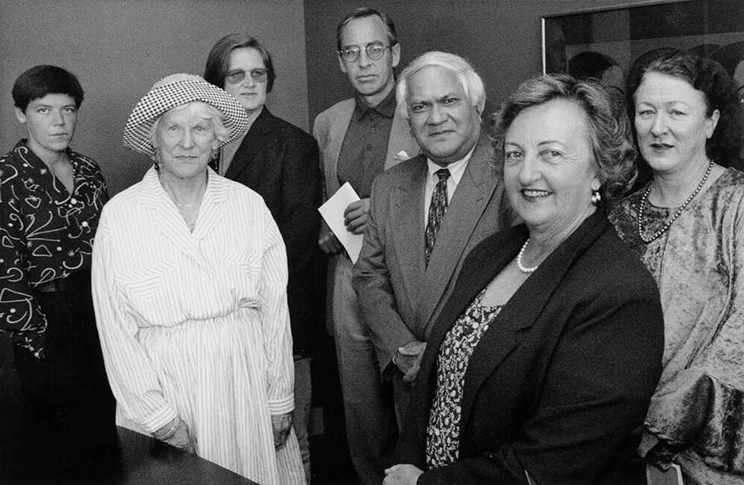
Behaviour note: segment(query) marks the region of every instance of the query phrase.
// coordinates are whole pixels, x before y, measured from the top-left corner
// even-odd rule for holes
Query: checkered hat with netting
[[[230,133],[228,139],[219,142],[220,147],[243,135],[247,129],[249,121],[245,110],[234,97],[222,89],[209,83],[199,76],[188,74],[172,74],[155,83],[148,93],[139,101],[130,115],[124,131],[123,142],[124,146],[138,152],[154,157],[155,151],[150,139],[150,132],[155,121],[162,115],[173,108],[194,101],[200,101],[210,104],[223,114],[223,123]]]

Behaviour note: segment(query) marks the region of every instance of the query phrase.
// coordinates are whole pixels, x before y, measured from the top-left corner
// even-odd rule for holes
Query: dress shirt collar
[[[475,149],[475,145],[461,160],[452,163],[444,167],[436,164],[427,158],[428,174],[428,182],[435,184],[439,180],[437,175],[434,173],[443,168],[449,169],[450,174],[450,178],[454,183],[456,187],[462,177],[470,159]]]
[[[355,99],[356,104],[354,116],[356,120],[361,120],[371,111],[388,118],[393,118],[394,116],[397,105],[395,95],[395,88],[376,106],[370,106],[362,96],[358,93],[356,94]]]

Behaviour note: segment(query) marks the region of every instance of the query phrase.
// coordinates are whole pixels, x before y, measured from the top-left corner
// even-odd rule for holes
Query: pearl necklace
[[[702,179],[694,191],[685,201],[670,219],[658,230],[649,238],[645,237],[642,225],[643,214],[646,208],[647,200],[653,185],[653,180],[649,185],[647,189],[643,193],[638,211],[637,222],[637,228],[639,237],[644,243],[648,244],[660,237],[663,233],[667,231],[699,192],[701,191],[707,180],[713,168],[713,161],[711,160],[705,173]]]
[[[522,260],[525,251],[528,245],[530,240],[528,238],[522,247],[519,252],[516,260],[519,270],[525,273],[531,273],[535,271],[539,266],[539,264],[533,267],[527,267],[523,265]]]

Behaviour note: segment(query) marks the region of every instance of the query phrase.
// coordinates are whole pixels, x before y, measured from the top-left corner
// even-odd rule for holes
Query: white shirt
[[[426,227],[428,220],[429,209],[431,204],[431,200],[434,189],[440,178],[435,173],[442,168],[449,170],[450,175],[447,181],[447,195],[449,204],[460,181],[475,149],[475,145],[465,157],[444,167],[436,164],[429,159],[427,159],[428,172],[426,182],[424,195],[425,199],[424,204],[425,204],[423,217],[424,223],[424,227]]]

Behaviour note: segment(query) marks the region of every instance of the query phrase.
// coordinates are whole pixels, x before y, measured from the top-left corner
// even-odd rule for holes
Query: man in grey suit
[[[493,157],[489,140],[481,126],[481,116],[485,103],[485,90],[482,80],[467,61],[457,55],[440,52],[428,52],[413,61],[402,73],[397,84],[397,102],[408,118],[412,133],[423,153],[388,170],[374,181],[362,251],[355,268],[353,281],[364,321],[370,331],[383,378],[392,379],[399,427],[408,401],[408,391],[416,376],[429,333],[452,289],[463,261],[469,250],[489,235],[509,226],[512,220],[505,198],[500,164]]]
[[[340,68],[356,91],[355,97],[341,101],[318,115],[315,121],[313,131],[319,145],[325,192],[330,197],[346,182],[350,183],[361,199],[348,205],[345,211],[346,229],[355,234],[363,234],[369,205],[369,195],[373,179],[380,173],[419,151],[418,146],[411,136],[405,119],[396,112],[394,70],[400,59],[400,46],[393,21],[381,11],[365,7],[352,11],[342,19],[337,28],[337,44]],[[375,354],[368,330],[362,324],[358,302],[352,286],[353,263],[325,224],[320,232],[319,247],[331,256],[329,264],[329,283],[330,315],[336,347],[343,398],[348,441],[352,461],[363,484],[380,484],[384,477],[381,459],[397,430],[391,398],[391,384],[380,381]]]

